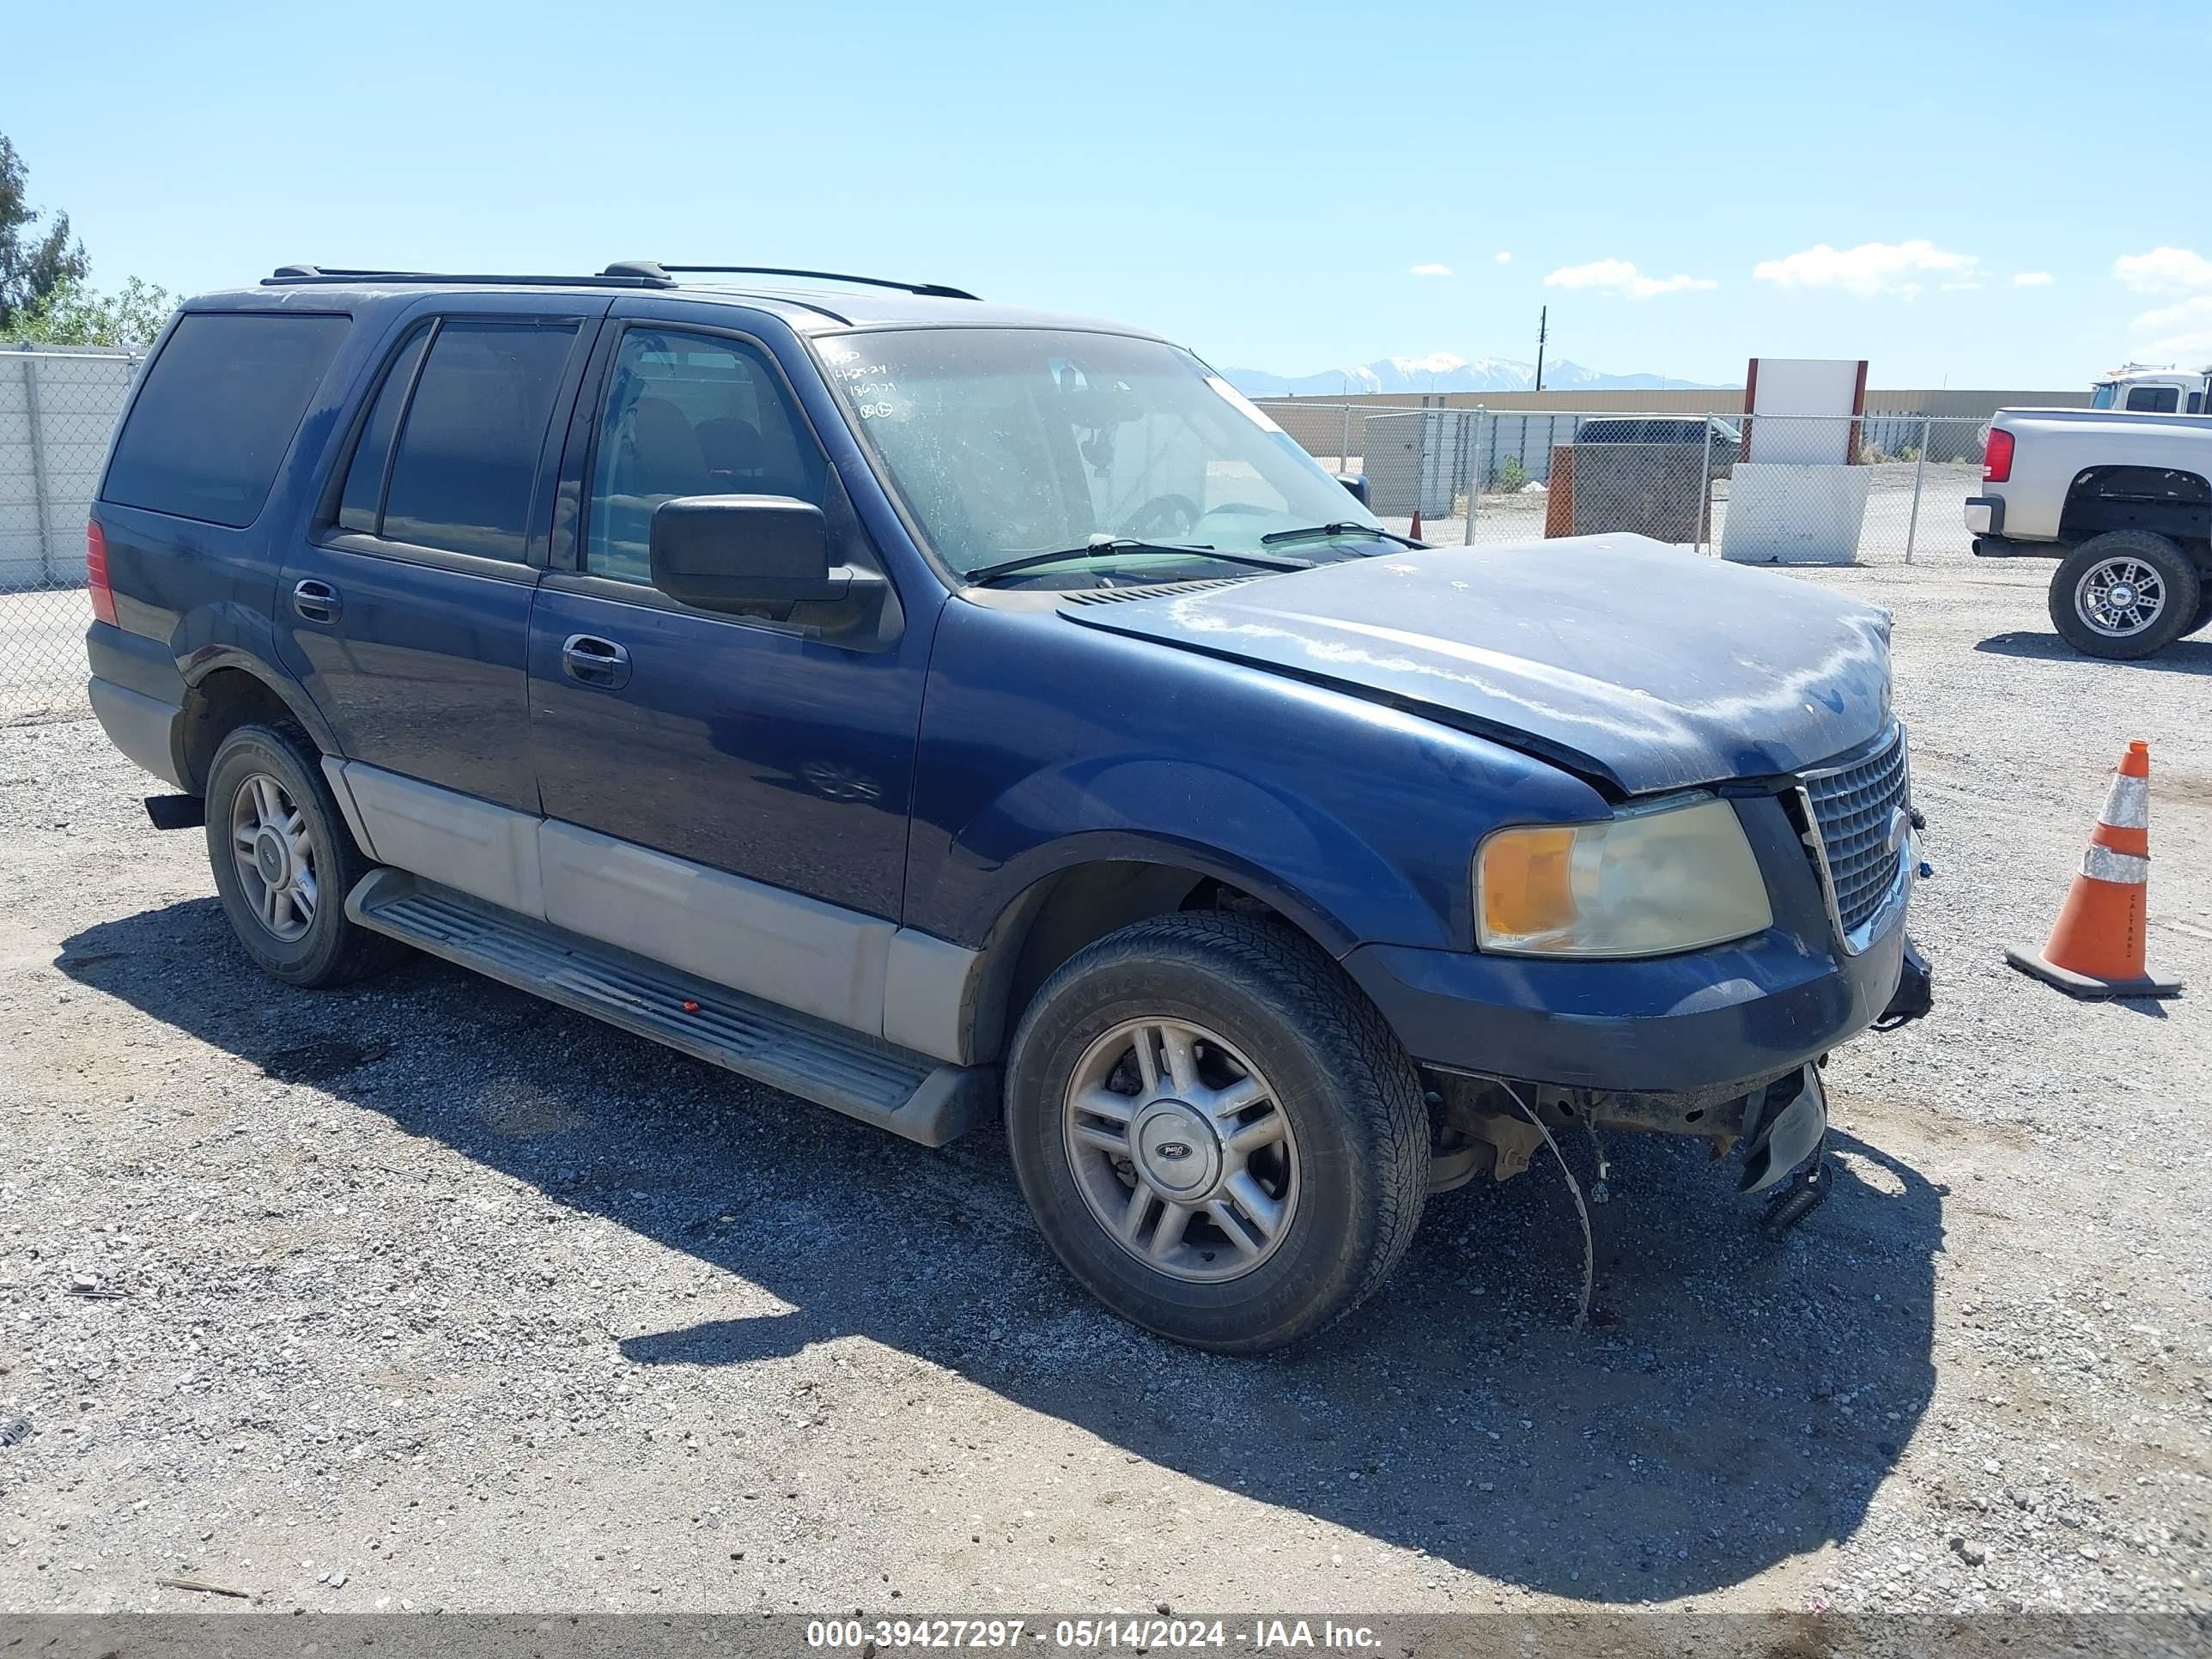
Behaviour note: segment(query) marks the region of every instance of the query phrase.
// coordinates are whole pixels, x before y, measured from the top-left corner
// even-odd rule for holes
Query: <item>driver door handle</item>
[[[564,640],[562,653],[563,672],[580,684],[604,689],[620,689],[628,684],[630,675],[630,659],[627,649],[616,642],[586,634],[574,634]]]

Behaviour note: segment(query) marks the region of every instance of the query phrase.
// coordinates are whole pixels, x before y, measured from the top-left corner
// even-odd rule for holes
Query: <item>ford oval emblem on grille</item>
[[[1910,816],[1903,806],[1892,807],[1888,818],[1885,844],[1887,850],[1893,854],[1901,852],[1906,843],[1910,830]]]

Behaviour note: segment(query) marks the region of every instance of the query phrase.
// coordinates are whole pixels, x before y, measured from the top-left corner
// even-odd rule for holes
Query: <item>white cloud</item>
[[[1837,289],[1863,297],[1888,293],[1911,295],[1920,289],[1919,275],[1948,276],[1958,284],[1976,280],[1978,263],[1977,256],[1942,249],[1923,239],[1894,244],[1871,241],[1842,252],[1823,242],[1779,258],[1762,261],[1754,267],[1753,277],[1786,288]]]
[[[2189,363],[2212,358],[2212,291],[2137,315],[2130,325],[2131,335],[2154,334],[2160,337],[2131,344],[2130,352],[2142,360]]]
[[[2207,293],[2144,313],[2132,319],[2130,328],[2137,332],[2187,326],[2197,323],[2212,324],[2212,293]]]
[[[1452,274],[1449,266],[1442,264],[1429,263],[1414,264],[1411,268],[1411,274],[1419,276],[1447,276]]]
[[[2037,287],[2051,285],[2056,278],[2048,271],[2037,270],[2017,273],[2011,278],[2012,285],[2017,287]]]
[[[1641,274],[1632,262],[1610,258],[1582,265],[1556,269],[1543,279],[1545,286],[1576,289],[1591,289],[1619,293],[1632,298],[1645,298],[1669,292],[1712,289],[1718,285],[1714,280],[1680,275],[1662,278]]]
[[[2161,246],[2145,253],[2121,256],[2115,261],[2112,274],[2116,280],[2135,291],[2154,294],[2181,293],[2212,287],[2212,260],[2192,250]]]
[[[1500,251],[1493,255],[1495,262],[1502,264],[1509,263],[1512,260],[1513,255],[1510,251]]]
[[[1960,291],[1978,291],[1984,285],[1978,280],[1964,280],[1960,281],[1946,282],[1939,285],[1941,291],[1949,292]]]

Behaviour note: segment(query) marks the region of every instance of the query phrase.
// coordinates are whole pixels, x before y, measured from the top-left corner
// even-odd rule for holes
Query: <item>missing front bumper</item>
[[[1737,1190],[1747,1194],[1766,1188],[1814,1154],[1826,1132],[1828,1112],[1825,1091],[1817,1065],[1808,1064],[1801,1069],[1792,1090],[1779,1083],[1767,1088],[1759,1124],[1750,1136]]]
[[[1890,1002],[1871,1028],[1880,1031],[1890,1031],[1927,1015],[1932,1009],[1932,968],[1915,941],[1908,936],[1904,945],[1900,978]]]

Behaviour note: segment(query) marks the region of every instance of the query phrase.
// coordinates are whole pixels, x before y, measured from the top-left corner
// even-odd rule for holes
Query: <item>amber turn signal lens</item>
[[[1549,935],[1572,927],[1576,914],[1571,883],[1571,859],[1577,835],[1571,828],[1533,828],[1496,835],[1484,845],[1480,883],[1485,934],[1495,938],[1528,939]]]

